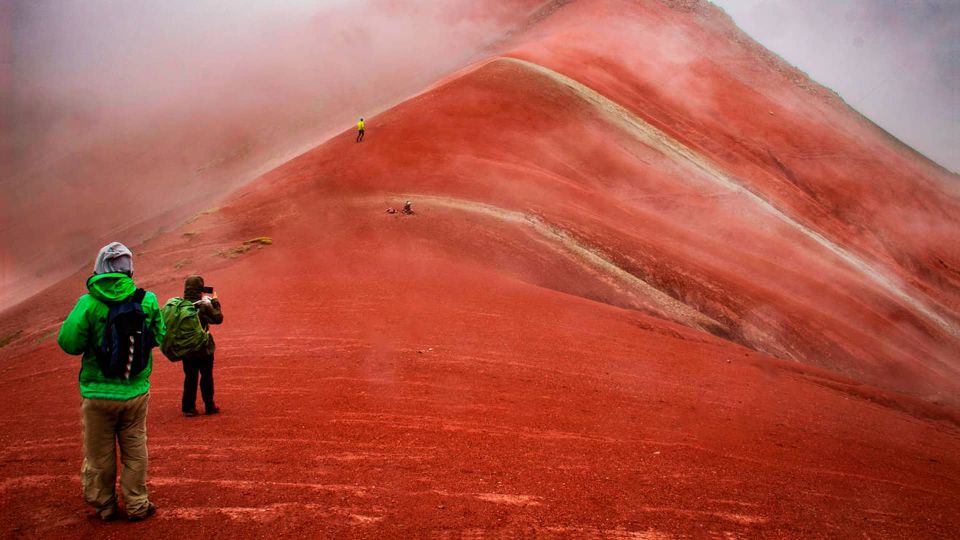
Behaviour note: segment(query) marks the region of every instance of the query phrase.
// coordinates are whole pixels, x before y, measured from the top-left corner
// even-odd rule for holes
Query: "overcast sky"
[[[766,47],[809,74],[815,80],[839,93],[848,103],[898,138],[954,172],[960,171],[960,0],[711,0],[730,14],[739,26]]]

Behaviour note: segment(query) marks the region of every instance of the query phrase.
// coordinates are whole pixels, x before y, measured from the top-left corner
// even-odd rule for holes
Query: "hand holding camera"
[[[202,295],[200,300],[194,302],[194,305],[204,304],[208,305],[212,305],[212,299],[217,299],[217,293],[215,292],[213,287],[203,287],[202,291]]]

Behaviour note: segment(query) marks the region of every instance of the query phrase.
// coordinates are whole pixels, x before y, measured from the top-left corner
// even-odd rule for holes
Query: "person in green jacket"
[[[81,296],[61,327],[57,343],[69,355],[82,355],[79,380],[83,429],[84,457],[81,473],[84,498],[95,510],[100,520],[111,521],[119,516],[116,492],[116,454],[118,444],[123,468],[120,482],[125,509],[129,520],[137,522],[156,513],[156,506],[149,501],[146,484],[148,457],[146,443],[146,421],[153,356],[149,351],[146,366],[139,374],[126,379],[106,377],[100,370],[95,352],[102,342],[110,303],[120,302],[133,295],[136,289],[133,279],[133,256],[129,249],[118,241],[101,248],[96,261],[93,274],[86,282],[88,293]],[[163,341],[165,330],[156,295],[146,291],[141,304],[147,325],[158,343]]]

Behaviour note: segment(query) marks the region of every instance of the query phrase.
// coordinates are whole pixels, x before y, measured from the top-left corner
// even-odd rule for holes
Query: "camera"
[[[206,294],[211,294],[214,292],[214,288],[212,287],[206,287],[206,286],[202,288],[202,292]]]

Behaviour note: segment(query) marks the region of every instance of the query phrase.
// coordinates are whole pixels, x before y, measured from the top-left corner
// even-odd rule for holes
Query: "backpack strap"
[[[133,301],[138,304],[142,303],[144,299],[146,291],[141,288],[137,288],[131,296]]]

